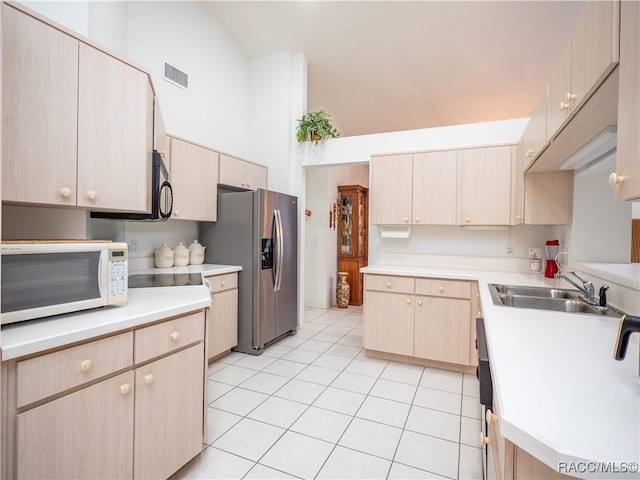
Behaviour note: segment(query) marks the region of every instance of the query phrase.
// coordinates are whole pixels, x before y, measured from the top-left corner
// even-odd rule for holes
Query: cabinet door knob
[[[88,359],[83,361],[80,366],[80,370],[83,372],[89,372],[92,367],[92,361]]]
[[[570,109],[570,103],[561,102],[560,105],[560,111],[564,111],[563,112]]]
[[[170,334],[170,338],[175,342],[179,341],[180,335],[179,331],[175,331]]]
[[[423,301],[422,300],[418,300],[418,303],[417,301],[418,306],[422,306],[423,305]]]
[[[126,395],[129,393],[130,389],[130,384],[126,383],[122,385],[121,384],[120,391],[122,395]]]
[[[404,219],[404,223],[408,223],[409,221],[409,217],[405,217]]]
[[[489,409],[486,412],[486,420],[488,424],[492,425],[497,424],[498,420],[498,416],[495,414]]]
[[[527,149],[526,157],[529,158],[533,157],[533,156],[535,152],[533,149],[529,148],[530,149]]]
[[[67,187],[63,187],[60,191],[60,194],[62,198],[69,198],[71,195],[71,189]]]
[[[522,215],[518,214],[517,216],[516,214],[516,220],[520,221],[521,219],[522,221]]]
[[[439,292],[443,293],[445,289],[444,286],[440,286],[439,288]]]
[[[244,180],[243,182],[242,180],[241,185],[244,186],[245,184]]]
[[[479,309],[477,313],[477,318],[482,318],[482,313]]]
[[[147,374],[144,379],[146,384],[152,384],[154,380],[154,375],[152,374]]]
[[[491,442],[490,438],[486,436],[481,432],[480,435],[480,445],[483,446],[490,444]]]
[[[163,150],[158,152],[163,160],[166,159],[166,152]]]
[[[388,281],[387,283],[386,281],[386,286],[387,288],[391,288],[392,287],[392,283]]]
[[[95,201],[97,197],[97,193],[94,191],[87,191],[86,196],[90,201]]]
[[[609,186],[613,188],[614,188],[619,185],[622,185],[625,180],[625,177],[617,174],[615,172],[610,174],[608,181]]]
[[[468,216],[467,215],[464,219],[465,223],[469,223],[470,221],[470,217]]]
[[[411,299],[407,299],[406,302],[407,305],[411,304]]]
[[[173,214],[173,216],[178,217],[179,215],[179,211],[174,211]]]
[[[246,187],[248,187],[252,186],[251,185],[250,181],[249,183],[248,181],[246,185],[248,186]]]
[[[224,280],[223,280],[219,283],[221,283],[221,286],[225,286],[226,285],[226,281]]]
[[[569,92],[567,92],[566,96],[566,100],[568,104],[569,103],[576,99],[576,95]]]

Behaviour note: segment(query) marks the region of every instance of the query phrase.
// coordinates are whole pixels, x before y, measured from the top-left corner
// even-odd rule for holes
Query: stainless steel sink
[[[572,290],[552,288],[520,286],[502,285],[491,284],[490,287],[494,287],[497,292],[501,294],[518,295],[530,297],[553,298],[566,298],[573,299],[578,298],[583,294],[577,290]]]
[[[535,287],[489,284],[490,291],[494,305],[561,312],[566,312],[602,315],[619,316],[618,312],[611,309],[591,305],[584,301],[580,291],[540,287]]]

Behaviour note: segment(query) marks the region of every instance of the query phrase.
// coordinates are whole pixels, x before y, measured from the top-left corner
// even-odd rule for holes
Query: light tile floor
[[[290,336],[267,348],[261,356],[254,356],[233,352],[209,366],[208,387],[208,441],[201,454],[174,475],[173,479],[268,479],[293,478],[316,479],[397,479],[406,478],[439,479],[481,479],[481,450],[477,447],[480,428],[480,408],[478,398],[478,383],[475,376],[366,357],[362,348],[362,307],[344,309],[305,309],[305,326],[294,336]]]

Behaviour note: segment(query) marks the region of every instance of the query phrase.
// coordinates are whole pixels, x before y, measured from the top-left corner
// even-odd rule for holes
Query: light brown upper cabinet
[[[220,154],[219,179],[219,183],[230,186],[254,190],[267,188],[267,167],[224,154]]]
[[[404,154],[400,155],[392,155],[381,157],[375,157],[371,158],[370,185],[371,223],[387,225],[407,225],[411,223],[412,213],[412,167],[413,163],[411,154]]]
[[[150,175],[153,134],[153,93],[148,74],[21,10],[23,6],[4,4],[2,24],[3,56],[3,200],[12,202],[77,206],[98,210],[150,212]]]
[[[457,221],[457,151],[439,151],[413,154],[412,209],[412,224],[420,224],[456,225]]]
[[[219,156],[218,152],[186,140],[170,136],[171,182],[173,188],[174,202],[172,218],[176,219],[206,221],[215,221],[217,217],[217,198],[218,166]]]
[[[501,146],[499,147],[478,148],[462,150],[458,153],[460,162],[461,178],[461,225],[508,225],[512,222],[510,218],[511,208],[511,178],[512,156],[515,152],[513,146]]]
[[[547,144],[547,88],[531,116],[529,121],[523,133],[522,140],[522,145],[524,157],[523,165],[520,168],[528,169],[538,155],[543,151]]]
[[[78,40],[14,9],[8,5],[4,5],[2,21],[3,61],[2,70],[3,74],[2,175],[2,199],[15,202],[28,202],[57,205],[76,205],[76,186],[78,103]]]
[[[548,88],[547,119],[547,138],[554,137],[567,118],[581,108],[585,101],[616,66],[619,59],[619,39],[620,1],[589,1],[570,40],[564,49]]]
[[[621,8],[619,86],[618,123],[618,131],[615,175],[610,176],[610,184],[615,190],[616,200],[630,200],[640,198],[640,123],[640,28],[640,2],[622,2]]]
[[[78,192],[77,205],[90,208],[141,212],[151,212],[151,163],[153,144],[153,94],[147,74],[86,44],[80,43],[79,57],[78,144]]]

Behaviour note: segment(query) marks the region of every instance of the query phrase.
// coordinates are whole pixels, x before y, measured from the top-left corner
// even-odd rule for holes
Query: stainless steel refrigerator
[[[281,337],[296,332],[298,321],[297,197],[262,189],[255,191],[231,192],[218,193],[217,223],[200,223],[200,237],[206,247],[205,263],[241,265],[243,270],[239,272],[238,345],[234,350],[252,354],[261,354],[268,344]]]

